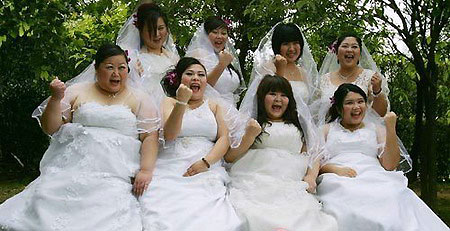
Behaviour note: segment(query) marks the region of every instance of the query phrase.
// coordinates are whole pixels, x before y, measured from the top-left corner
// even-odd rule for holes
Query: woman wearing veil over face
[[[204,65],[208,72],[207,82],[212,88],[207,89],[206,94],[210,94],[209,91],[215,90],[227,103],[236,107],[237,102],[240,100],[240,93],[245,89],[245,85],[237,54],[229,37],[230,29],[230,22],[213,16],[206,19],[204,23],[197,29],[187,49],[186,56],[197,58]]]
[[[311,106],[311,110],[317,121],[324,121],[324,118],[317,118],[318,115],[325,115],[329,107],[329,100],[333,95],[338,86],[344,83],[353,83],[363,89],[368,97],[368,105],[376,111],[380,116],[384,116],[389,110],[389,102],[388,98],[389,90],[385,77],[380,74],[378,69],[362,40],[355,34],[350,33],[348,34],[342,34],[332,46],[324,60],[321,68],[319,72],[320,76],[318,95],[321,96]]]
[[[79,75],[65,84],[57,78],[50,83],[51,96],[33,112],[33,117],[37,118],[45,133],[51,135],[51,142],[40,163],[40,176],[31,183],[20,193],[0,205],[0,230],[7,230],[142,230],[142,223],[137,199],[133,194],[140,196],[147,189],[152,177],[152,173],[158,150],[158,131],[159,121],[157,109],[148,95],[131,85],[128,76],[128,58],[123,50],[117,45],[108,44],[99,48],[96,54],[95,62]]]
[[[402,158],[401,150],[396,133],[396,114],[390,111],[382,118],[375,119],[367,118],[377,114],[375,112],[369,113],[372,109],[367,106],[368,99],[363,89],[353,84],[344,83],[340,85],[334,94],[330,109],[327,115],[327,123],[323,128],[323,135],[326,141],[325,146],[325,152],[327,159],[321,168],[317,190],[318,199],[322,201],[324,210],[337,218],[339,230],[353,231],[368,230],[391,231],[420,231],[425,230],[444,231],[449,229],[417,195],[407,187],[407,179],[400,170],[399,163]]]
[[[127,21],[120,31],[116,43],[129,53],[132,62],[130,63],[132,80],[143,85],[147,92],[153,96],[158,105],[161,101],[164,94],[160,82],[167,71],[175,66],[179,58],[175,45],[169,31],[167,16],[163,12],[160,7],[153,3],[144,3],[138,6],[136,11]]]
[[[245,222],[246,230],[257,231],[288,230],[296,230],[337,231],[337,221],[330,215],[325,214],[321,209],[321,204],[311,193],[315,192],[316,180],[319,169],[319,133],[313,122],[307,106],[298,95],[295,99],[290,83],[284,77],[267,75],[261,80],[254,80],[252,84],[258,85],[257,92],[247,92],[257,97],[257,104],[251,106],[257,109],[257,114],[253,114],[251,119],[248,123],[245,134],[239,147],[230,149],[225,156],[225,161],[233,163],[229,171],[231,179],[230,190],[230,200],[240,216]]]

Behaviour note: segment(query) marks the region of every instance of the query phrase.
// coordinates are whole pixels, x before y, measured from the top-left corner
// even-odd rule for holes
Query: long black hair
[[[289,100],[286,110],[282,116],[284,123],[289,124],[294,124],[297,128],[303,135],[302,130],[300,123],[298,119],[298,114],[296,106],[296,102],[294,98],[292,88],[288,80],[282,77],[275,75],[265,75],[259,85],[256,93],[257,97],[257,120],[263,129],[267,124],[271,125],[271,123],[267,117],[267,113],[265,107],[265,99],[266,95],[270,92],[280,92],[285,93]],[[262,133],[257,137],[257,140],[261,140],[259,138]]]
[[[182,57],[178,62],[174,70],[172,70],[166,73],[165,77],[162,79],[161,83],[166,93],[169,97],[174,97],[176,96],[176,92],[181,82],[182,75],[186,70],[188,68],[192,65],[198,64],[198,65],[202,66],[206,74],[206,69],[200,61],[192,57]]]
[[[363,97],[365,102],[367,103],[367,96],[365,92],[358,86],[350,83],[345,83],[340,85],[334,93],[333,97],[330,99],[332,104],[327,114],[327,121],[328,123],[333,121],[341,117],[341,113],[343,108],[343,103],[345,98],[349,92],[353,92],[359,94]]]
[[[228,34],[230,29],[224,20],[217,16],[211,16],[207,18],[204,23],[204,29],[207,35],[216,29],[226,29]],[[227,68],[231,76],[233,71],[237,74],[240,81],[240,84],[242,84],[244,80],[239,71],[237,71],[235,67],[230,63],[227,67]]]
[[[108,43],[99,47],[95,55],[95,59],[94,66],[96,70],[104,60],[110,57],[118,55],[123,55],[126,61],[128,67],[128,58],[126,52],[119,46],[115,44],[109,43]],[[129,67],[128,70],[129,72]]]
[[[300,45],[300,54],[297,60],[301,57],[303,53],[304,41],[300,30],[295,24],[291,23],[281,23],[276,26],[276,27],[273,32],[272,39],[272,49],[275,55],[276,54],[280,54],[280,51],[282,43],[298,41]]]

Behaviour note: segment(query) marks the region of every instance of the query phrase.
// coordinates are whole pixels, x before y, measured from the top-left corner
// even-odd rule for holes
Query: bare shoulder
[[[216,114],[218,110],[220,107],[218,103],[216,101],[212,100],[208,100],[208,105],[213,113]]]

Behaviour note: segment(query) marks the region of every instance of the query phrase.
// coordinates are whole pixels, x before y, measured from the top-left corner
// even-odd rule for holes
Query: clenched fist
[[[254,138],[260,134],[262,129],[261,128],[260,124],[255,120],[254,119],[250,119],[247,124],[246,128],[246,132],[245,133],[250,136]]]
[[[55,99],[60,100],[64,97],[64,93],[66,89],[64,82],[63,82],[56,77],[55,80],[54,78],[50,84],[51,97]]]
[[[393,112],[388,112],[383,118],[387,127],[395,127],[396,125],[397,115]]]
[[[176,92],[176,96],[177,100],[178,100],[184,103],[187,103],[190,99],[192,95],[192,90],[190,88],[183,84],[180,84]]]
[[[228,66],[233,60],[233,56],[229,53],[226,51],[223,51],[219,52],[219,63],[220,63],[225,66]]]

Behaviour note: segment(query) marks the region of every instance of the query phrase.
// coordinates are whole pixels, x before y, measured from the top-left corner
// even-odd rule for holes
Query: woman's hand
[[[66,89],[64,82],[63,82],[56,77],[55,80],[54,78],[50,84],[51,97],[54,99],[59,100],[60,100],[64,98],[64,93]]]
[[[371,78],[372,91],[374,91],[371,93],[380,93],[381,91],[382,78],[381,77],[379,73],[377,72],[375,72],[373,76]]]
[[[245,134],[249,135],[249,136],[254,138],[258,136],[261,132],[262,129],[259,123],[254,119],[250,119],[247,124]]]
[[[198,160],[187,169],[187,170],[183,175],[184,177],[191,176],[195,175],[202,172],[208,171],[208,168],[206,164],[203,160]]]
[[[192,95],[192,90],[190,88],[183,84],[180,84],[176,92],[176,96],[177,100],[178,100],[184,103],[187,103],[190,99]]]
[[[357,172],[353,169],[348,167],[337,167],[336,171],[335,172],[336,174],[340,176],[351,177],[355,177],[357,176]]]
[[[392,112],[388,112],[383,118],[385,122],[387,128],[388,127],[394,127],[395,129],[396,124],[397,116],[394,112],[390,111]]]
[[[136,174],[135,179],[133,186],[133,192],[136,196],[140,196],[147,190],[152,178],[152,172],[148,170],[141,170]]]
[[[278,55],[275,55],[274,59],[274,63],[276,67],[277,70],[284,69],[287,65],[287,59],[281,55],[277,54]]]
[[[303,178],[303,182],[304,180],[309,185],[307,189],[306,190],[310,193],[315,193],[317,185],[316,180],[316,178],[312,176],[308,175],[307,175]]]
[[[233,56],[229,53],[226,51],[220,51],[219,54],[219,63],[223,65],[225,67],[227,67],[233,60]]]
[[[144,70],[143,66],[140,60],[138,59],[136,63],[136,67],[139,75],[141,77],[143,76]]]

